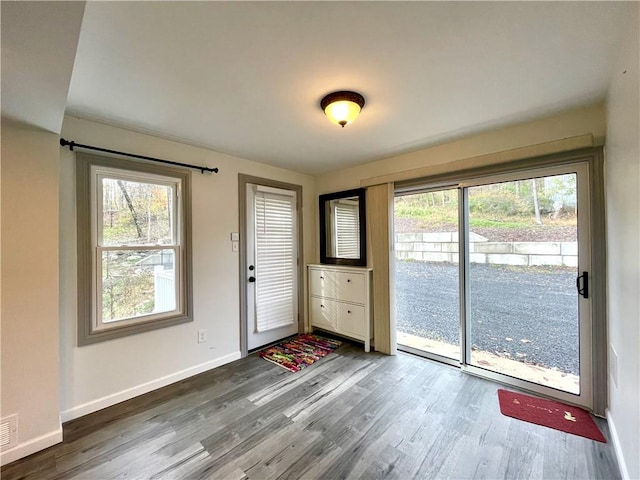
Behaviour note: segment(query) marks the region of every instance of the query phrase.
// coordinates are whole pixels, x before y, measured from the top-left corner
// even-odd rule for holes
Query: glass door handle
[[[248,281],[252,283],[256,281],[256,278],[254,276],[250,276],[248,279]]]
[[[583,296],[583,298],[588,299],[589,297],[589,291],[588,272],[584,271],[582,274],[577,277],[576,282],[576,287],[579,294]]]

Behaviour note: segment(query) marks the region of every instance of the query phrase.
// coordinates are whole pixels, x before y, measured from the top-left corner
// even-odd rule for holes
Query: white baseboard
[[[198,374],[242,358],[239,351],[233,353],[160,378],[92,401],[76,406],[62,412],[61,415],[62,422],[66,422],[108,407],[135,397],[177,382]]]
[[[606,416],[608,423],[609,429],[611,434],[613,445],[617,460],[620,470],[621,476],[623,480],[630,480],[630,476],[627,467],[621,448],[621,446],[616,427],[612,417],[608,409],[606,411]]]
[[[54,445],[63,441],[63,432],[61,427],[56,430],[20,444],[8,450],[0,452],[0,465],[4,466],[12,462]]]

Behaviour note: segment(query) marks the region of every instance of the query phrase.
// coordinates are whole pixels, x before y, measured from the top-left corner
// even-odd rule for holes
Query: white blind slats
[[[255,191],[256,247],[256,321],[255,328],[258,333],[294,324],[297,308],[295,303],[296,267],[295,218],[296,211],[295,196],[276,193],[272,191],[259,191]]]
[[[359,258],[360,254],[359,235],[360,237],[359,226],[359,212],[358,205],[338,203],[335,207],[336,237],[336,256],[342,258]]]

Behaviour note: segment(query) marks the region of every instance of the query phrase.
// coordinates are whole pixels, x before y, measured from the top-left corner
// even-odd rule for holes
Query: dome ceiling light
[[[321,100],[320,105],[329,120],[334,123],[343,127],[348,124],[354,121],[365,104],[365,99],[361,94],[350,91],[337,91],[327,95]]]

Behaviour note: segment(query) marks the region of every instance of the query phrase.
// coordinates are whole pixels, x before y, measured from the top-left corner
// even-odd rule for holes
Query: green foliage
[[[400,218],[415,218],[422,219],[435,224],[450,223],[457,223],[458,219],[457,201],[458,197],[457,190],[448,190],[446,191],[434,192],[398,197],[395,200],[395,215]]]
[[[470,227],[494,228],[498,228],[513,229],[522,228],[530,226],[531,222],[522,222],[502,220],[498,220],[483,218],[474,218],[469,218],[469,223]]]
[[[102,302],[102,312],[104,321],[109,321],[152,313],[154,306],[153,294],[154,288],[153,267],[140,267],[137,263],[151,252],[138,252],[125,251],[106,253],[103,259]]]
[[[554,201],[551,195],[546,194],[538,195],[538,201],[541,214],[542,213],[548,213],[553,212]],[[533,211],[533,206],[532,209]]]
[[[395,215],[400,218],[414,218],[429,219],[429,223],[455,223],[458,221],[457,206],[455,209],[438,207],[413,206],[405,205],[398,205],[395,210]]]
[[[535,221],[534,185],[538,203],[539,212],[545,216],[545,223],[559,204],[570,215],[575,215],[575,204],[576,186],[574,173],[543,178],[514,181],[473,187],[469,189],[469,207],[470,225],[476,227],[519,228],[529,226]],[[458,220],[457,189],[402,196],[395,199],[395,216],[399,218],[407,218],[418,219],[429,225],[456,224]]]
[[[172,211],[171,188],[166,186],[130,181],[122,181],[115,179],[103,179],[102,187],[103,193],[103,210],[102,229],[104,245],[116,245],[150,243],[168,243],[171,237]]]
[[[493,191],[474,190],[473,194],[469,194],[469,207],[470,215],[477,214],[496,217],[508,217],[529,216],[532,212],[532,206],[528,205],[525,201],[514,194],[508,191],[497,192]]]

